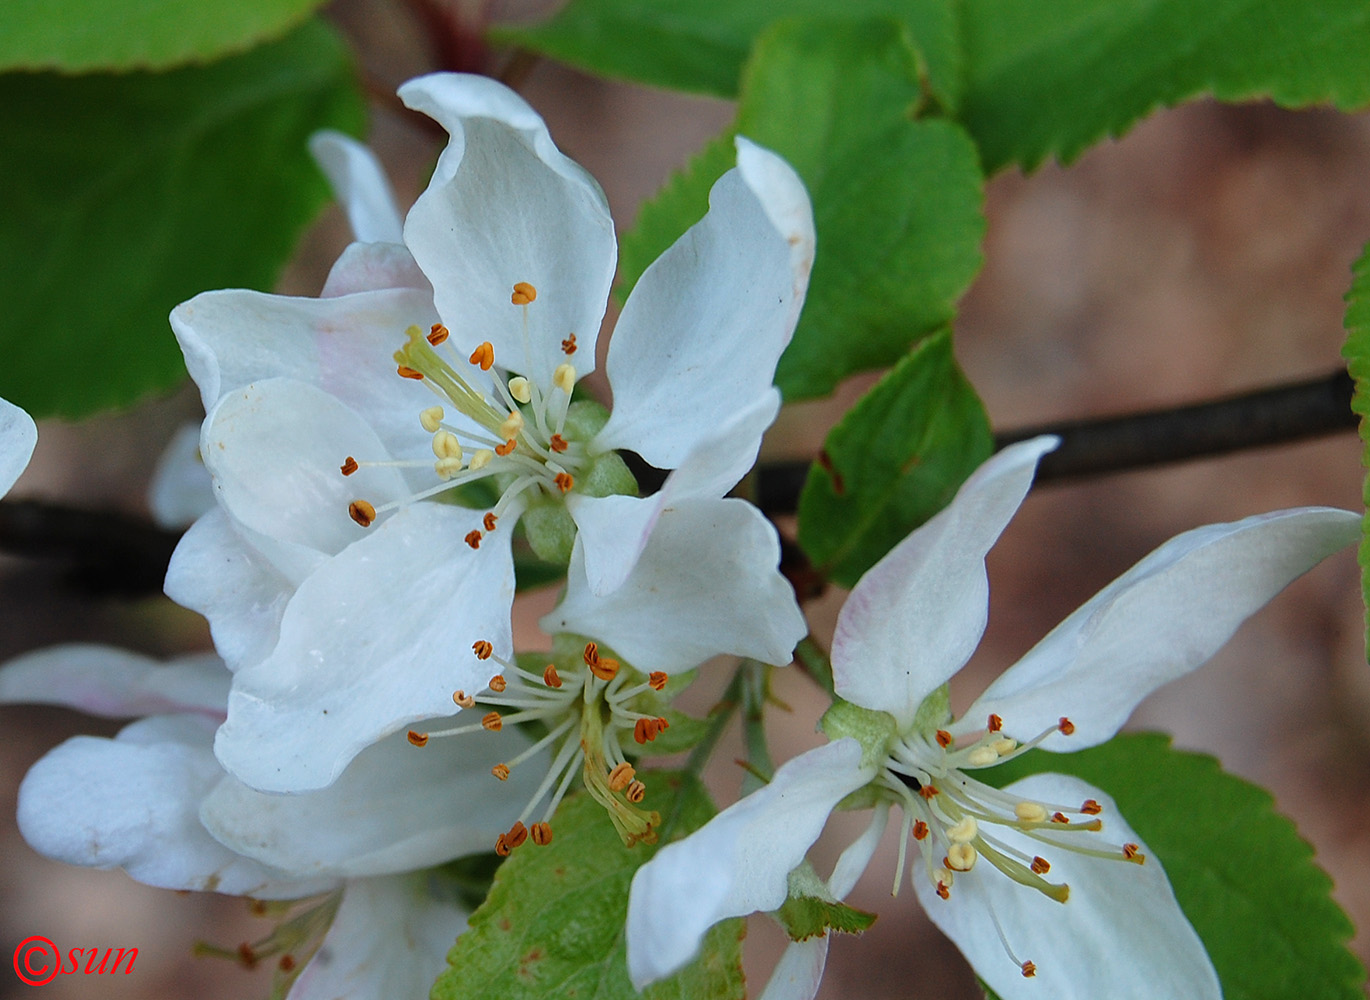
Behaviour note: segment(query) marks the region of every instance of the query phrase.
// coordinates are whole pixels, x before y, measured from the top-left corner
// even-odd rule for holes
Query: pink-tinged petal
[[[27,465],[37,442],[37,428],[31,417],[24,410],[0,398],[0,496],[7,494]]]
[[[567,360],[560,343],[574,332],[580,345],[570,360],[581,374],[593,370],[595,343],[616,264],[616,242],[607,202],[597,182],[555,147],[541,118],[514,92],[487,77],[435,73],[409,82],[398,91],[406,105],[437,120],[451,135],[428,187],[407,215],[404,240],[434,287],[436,307],[459,343],[473,347],[486,339],[493,344],[496,363],[549,387],[554,369]],[[531,283],[538,297],[525,308],[510,303],[514,284]]]
[[[515,728],[498,733],[484,731],[443,738],[434,737],[421,749],[411,745],[404,734],[396,733],[363,750],[330,787],[302,794],[282,795],[259,792],[228,776],[203,801],[199,817],[207,829],[223,844],[266,865],[302,876],[368,876],[410,871],[441,864],[453,858],[491,850],[498,836],[510,828],[544,776],[535,762],[514,769],[503,783],[492,776],[491,767],[515,757],[530,741]]]
[[[1041,437],[1008,447],[989,459],[967,479],[949,505],[902,541],[859,580],[839,615],[831,651],[836,689],[843,698],[865,708],[887,711],[904,727],[910,725],[922,701],[961,668],[978,644],[987,622],[988,588],[984,558],[1026,496],[1040,456],[1056,446],[1057,438]]]
[[[789,872],[801,863],[838,801],[873,778],[873,770],[861,768],[861,747],[854,739],[844,739],[803,752],[780,767],[769,783],[728,808],[686,838],[666,846],[636,872],[631,886],[626,929],[628,975],[637,989],[674,973],[692,959],[708,929],[723,919],[779,908],[787,896]]]
[[[789,583],[778,573],[779,546],[774,527],[753,506],[737,499],[688,499],[662,513],[630,577],[619,587],[602,598],[594,595],[586,575],[584,541],[577,537],[569,567],[567,590],[560,604],[540,621],[546,633],[573,632],[603,641],[639,669],[675,672],[691,668],[713,656],[727,653],[775,664],[787,664],[807,628]]]
[[[47,648],[17,657],[0,668],[0,703],[33,703],[69,707],[94,715],[117,718],[167,714],[200,713],[217,724],[224,716],[231,676],[220,659],[212,653],[186,656],[164,664],[148,657],[114,647],[86,644],[66,644]]]
[[[366,243],[356,242],[347,246],[332,267],[320,293],[322,299],[386,289],[412,289],[431,299],[432,287],[405,245],[394,243]]]
[[[232,670],[265,657],[277,643],[280,619],[296,584],[278,571],[274,565],[235,528],[226,514],[217,508],[202,516],[182,537],[172,555],[165,583],[165,593],[174,601],[205,616],[208,620],[216,649]]]
[[[1361,517],[1346,511],[1327,508],[1301,508],[1250,517],[1236,522],[1206,526],[1181,534],[1158,548],[1081,607],[996,680],[967,711],[958,730],[982,727],[990,712],[1002,716],[1005,733],[1024,740],[1055,726],[1063,716],[1075,723],[1073,736],[1054,732],[1041,746],[1055,751],[1074,751],[1101,743],[1115,734],[1143,698],[1164,684],[1199,667],[1225,643],[1241,623],[1291,582],[1330,554],[1358,540]]]
[[[814,253],[814,230],[809,200],[801,181],[781,158],[742,139],[738,140],[738,168],[725,174],[711,189],[709,212],[646,270],[633,290],[616,326],[605,365],[614,396],[611,418],[596,440],[605,447],[628,447],[659,468],[677,468],[698,441],[770,391],[778,359],[791,338],[802,306]]]
[[[342,998],[388,998],[392,1000],[427,1000],[434,981],[446,967],[445,956],[457,936],[466,928],[466,914],[459,904],[442,896],[424,873],[347,881],[341,904],[324,941],[290,990],[287,1000],[338,1000]]]
[[[825,935],[791,943],[787,946],[758,1000],[811,1000],[817,993],[824,971],[831,935]]]
[[[234,520],[255,533],[327,555],[334,555],[370,532],[348,515],[351,502],[360,498],[377,506],[412,495],[404,478],[394,467],[363,467],[347,477],[339,469],[349,455],[362,462],[389,460],[383,445],[366,422],[338,400],[310,384],[289,379],[270,379],[241,388],[225,396],[206,419],[200,448],[222,506]]]
[[[631,574],[662,512],[692,498],[718,499],[724,496],[754,464],[762,436],[779,411],[780,394],[772,387],[752,405],[698,441],[656,494],[646,498],[615,496],[599,498],[570,494],[566,502],[584,544],[586,577],[595,596],[603,596],[620,587]]]
[[[217,735],[216,752],[227,770],[252,787],[271,792],[302,792],[329,786],[361,749],[419,720],[453,713],[453,691],[480,692],[494,671],[471,651],[476,640],[488,640],[500,656],[513,655],[509,613],[515,585],[509,531],[488,532],[478,552],[467,545],[465,535],[480,526],[482,512],[436,503],[419,503],[400,509],[302,583],[285,611],[276,648],[265,660],[242,668],[236,676],[226,722]]]
[[[104,869],[121,867],[136,881],[163,888],[210,891],[267,898],[293,898],[328,890],[334,880],[297,879],[240,856],[214,840],[198,821],[199,800],[223,776],[210,748],[214,724],[194,716],[158,716],[131,724],[114,740],[81,736],[64,742],[37,762],[20,785],[17,823],[26,840],[40,853],[65,863]]]
[[[982,859],[972,871],[957,875],[947,900],[939,899],[919,865],[914,874],[915,890],[930,918],[958,946],[976,972],[1003,1000],[1038,1000],[1044,996],[1066,1000],[1154,1000],[1161,997],[1218,1000],[1223,993],[1201,941],[1178,905],[1161,864],[1120,815],[1108,795],[1073,777],[1046,773],[1028,778],[1007,787],[1027,799],[1071,802],[1094,798],[1104,806],[1104,835],[1112,844],[1137,843],[1146,858],[1144,865],[1082,855],[1046,846],[1010,828],[996,827],[994,834],[1029,856],[1042,855],[1052,864],[1048,879],[1071,886],[1068,900],[1063,904],[1010,880]],[[1018,960],[1034,962],[1036,975],[1027,979],[1006,952],[995,927],[995,919]],[[1065,843],[1080,843],[1081,833],[1062,838]]]
[[[168,529],[185,529],[215,506],[215,498],[209,474],[200,456],[200,424],[187,424],[178,429],[158,460],[149,488],[148,502],[153,519],[158,526]]]
[[[310,152],[328,179],[336,197],[346,214],[356,240],[365,243],[401,243],[403,239],[403,222],[391,188],[380,162],[368,147],[343,133],[332,130],[322,130],[311,135],[308,143]]]
[[[397,375],[393,355],[405,342],[407,328],[414,324],[425,330],[437,319],[429,291],[402,286],[320,299],[284,297],[240,289],[205,292],[173,309],[170,322],[182,349],[189,372],[200,389],[206,411],[210,413],[224,395],[254,383],[278,376],[309,383],[340,400],[370,423],[389,451],[404,457],[427,446],[428,437],[418,424],[417,413],[434,402],[426,387]],[[362,279],[353,275],[346,280],[355,283]]]

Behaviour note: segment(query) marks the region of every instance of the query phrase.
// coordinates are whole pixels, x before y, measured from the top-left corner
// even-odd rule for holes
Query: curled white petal
[[[309,150],[329,181],[346,214],[356,240],[362,242],[402,243],[402,219],[386,175],[374,153],[365,145],[340,132],[333,130],[322,130],[309,137]]]

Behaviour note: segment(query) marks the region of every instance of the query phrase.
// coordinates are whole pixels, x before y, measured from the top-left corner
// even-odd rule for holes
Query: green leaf
[[[1355,385],[1351,409],[1360,417],[1359,431],[1363,446],[1362,463],[1365,469],[1370,470],[1370,245],[1367,246],[1353,268],[1353,282],[1347,297],[1348,305],[1345,320],[1347,339],[1342,351]],[[1366,515],[1362,528],[1362,539],[1358,553],[1361,575],[1363,603],[1370,610],[1370,515]],[[1363,485],[1363,500],[1370,509],[1370,476]],[[1370,618],[1367,618],[1366,647],[1370,659]]]
[[[780,18],[861,20],[883,15],[900,21],[916,40],[925,60],[925,77],[930,93],[946,107],[955,107],[961,76],[956,7],[952,0],[790,0],[780,5],[771,0],[572,0],[550,19],[533,27],[501,26],[491,33],[494,40],[521,46],[604,75],[626,78],[662,87],[731,97],[738,93],[739,72],[757,36]],[[885,40],[873,35],[870,41],[878,47]]]
[[[930,337],[881,379],[830,431],[817,463],[812,466],[800,498],[798,540],[816,567],[842,585],[850,586],[908,533],[945,506],[965,478],[993,452],[993,440],[984,408],[954,361],[949,330]]]
[[[960,117],[979,143],[986,168],[990,172],[1013,162],[1030,169],[1050,155],[1068,161],[1102,137],[1120,135],[1150,111],[1207,93],[1229,102],[1267,98],[1289,108],[1327,102],[1346,110],[1370,103],[1370,6],[1362,0],[1325,0],[1281,3],[1262,0],[1062,0],[1046,5],[1010,0],[965,0],[960,14],[967,76]]]
[[[1097,747],[1071,754],[1037,752],[977,774],[1002,785],[1031,773],[1054,772],[1078,776],[1110,794],[1127,820],[1164,865],[1180,905],[1204,943],[1221,981],[1225,1000],[1287,1000],[1291,997],[1316,997],[1320,1000],[1364,1000],[1365,970],[1346,946],[1354,929],[1330,895],[1331,880],[1313,861],[1313,849],[1300,838],[1292,822],[1275,811],[1272,797],[1263,789],[1222,771],[1215,758],[1171,749],[1167,736],[1156,734],[1125,734]]]
[[[544,847],[525,842],[499,869],[487,901],[470,917],[469,926],[448,955],[449,968],[434,985],[432,1000],[630,1000],[639,996],[626,976],[624,928],[629,886],[635,871],[655,853],[656,847],[643,844],[625,849],[602,807],[583,792],[564,801],[553,819],[554,840]],[[740,961],[743,921],[730,919],[709,930],[699,957],[677,975],[649,987],[641,996],[654,1000],[741,1000],[745,991]],[[680,799],[675,830],[681,835],[701,827],[715,811],[706,793],[692,776],[652,771],[644,776],[649,792],[642,806],[667,815]],[[671,900],[659,900],[656,905],[671,906]]]
[[[813,896],[787,897],[775,915],[781,922],[792,940],[799,941],[825,934],[829,929],[848,934],[860,934],[869,928],[877,918],[876,914],[858,910],[840,902],[832,902]]]
[[[101,70],[163,69],[187,63],[207,61],[280,36],[299,24],[324,0],[138,0],[131,3],[108,0],[5,0],[0,7],[0,70],[60,70],[68,73]]]
[[[818,247],[805,308],[793,340],[779,364],[776,380],[788,401],[827,394],[849,373],[892,365],[918,338],[952,320],[956,301],[978,271],[983,233],[982,181],[973,144],[958,126],[944,121],[912,120],[922,100],[916,49],[891,21],[847,23],[785,22],[765,33],[746,69],[736,123],[727,135],[740,133],[784,156],[804,179],[814,205]],[[621,271],[625,289],[680,234],[704,214],[709,186],[736,160],[730,139],[716,139],[641,212],[638,225],[622,241]]]
[[[316,21],[272,45],[209,66],[155,74],[67,76],[17,73],[0,76],[0,176],[5,178],[0,207],[0,298],[6,305],[0,320],[0,394],[38,414],[75,416],[131,401],[147,391],[172,386],[185,371],[166,316],[177,303],[203,290],[229,286],[270,287],[301,232],[329,196],[326,184],[306,153],[306,136],[322,127],[358,131],[363,113],[346,50],[329,30]]]

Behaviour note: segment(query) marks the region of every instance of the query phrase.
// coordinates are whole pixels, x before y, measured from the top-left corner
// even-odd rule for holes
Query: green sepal
[[[949,683],[944,683],[925,698],[916,711],[911,728],[913,733],[931,733],[943,728],[952,720],[949,695]]]
[[[524,511],[519,521],[529,545],[536,557],[543,562],[564,570],[569,564],[577,532],[576,526],[562,499],[540,494]]]
[[[801,941],[825,935],[828,930],[857,935],[861,934],[873,924],[877,915],[848,906],[835,898],[806,859],[788,875],[788,894],[786,900],[773,914],[793,941]]]
[[[826,711],[819,721],[819,728],[832,742],[847,736],[856,739],[862,746],[861,767],[871,769],[877,768],[888,754],[891,745],[897,736],[898,728],[895,718],[889,713],[861,707],[838,697]]]
[[[1342,352],[1354,383],[1352,409],[1359,417],[1359,432],[1362,445],[1362,468],[1370,472],[1370,245],[1367,245],[1353,267],[1353,281],[1347,296],[1347,308],[1344,321],[1347,337]],[[1362,524],[1362,540],[1358,550],[1363,605],[1367,610],[1365,644],[1368,660],[1370,660],[1370,514],[1366,514]],[[1364,504],[1370,509],[1370,474],[1363,479],[1362,495]]]

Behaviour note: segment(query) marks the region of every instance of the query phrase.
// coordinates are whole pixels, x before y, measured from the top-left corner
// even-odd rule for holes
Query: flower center
[[[478,698],[458,690],[452,697],[462,710],[477,704],[496,706],[477,723],[433,733],[408,732],[409,742],[420,748],[432,739],[482,730],[500,732],[506,723],[535,727],[544,734],[515,757],[492,768],[492,774],[503,782],[514,769],[547,748],[553,748],[548,772],[510,830],[498,838],[495,851],[504,857],[530,837],[541,846],[552,841],[550,819],[580,770],[587,792],[606,809],[625,845],[656,842],[659,814],[638,807],[647,790],[626,757],[625,738],[630,732],[635,745],[646,745],[669,726],[665,718],[635,710],[634,705],[646,692],[663,690],[668,675],[655,671],[644,680],[631,668],[623,669],[618,661],[601,655],[595,642],[586,642],[570,683],[552,662],[538,675],[494,654],[490,642],[479,641],[472,647],[479,659],[493,659],[502,669]],[[540,803],[546,801],[539,820],[527,825]]]
[[[347,477],[365,465],[385,465],[412,468],[431,467],[437,482],[406,498],[377,506],[364,499],[353,500],[348,511],[354,521],[365,528],[386,512],[481,480],[491,480],[498,486],[498,498],[484,518],[485,532],[495,530],[497,520],[507,514],[516,518],[538,494],[559,498],[571,490],[592,462],[585,443],[566,429],[577,371],[569,361],[557,365],[547,386],[495,367],[494,349],[488,341],[480,344],[465,360],[449,344],[449,330],[437,323],[425,334],[417,325],[406,330],[406,343],[394,354],[398,376],[424,383],[440,400],[417,415],[420,424],[431,436],[432,458],[366,463],[349,455],[339,469]],[[525,369],[533,371],[528,334],[528,312],[538,293],[530,283],[516,283],[510,302],[524,311]],[[578,350],[573,332],[561,344],[568,358]],[[484,533],[475,529],[466,536],[467,545],[478,549]],[[456,419],[448,419],[448,406],[456,411]]]
[[[985,731],[975,742],[958,747],[950,733],[941,729],[902,736],[894,745],[876,782],[888,799],[900,805],[904,822],[894,891],[902,880],[909,837],[919,842],[927,876],[941,899],[949,899],[956,876],[971,872],[981,858],[1014,881],[1064,904],[1069,897],[1069,885],[1046,878],[1053,865],[1044,854],[1028,853],[1005,841],[996,831],[1016,830],[1042,845],[1046,855],[1061,849],[1093,857],[1142,863],[1146,860],[1136,844],[1113,845],[1100,840],[1102,806],[1092,798],[1079,805],[1025,800],[971,777],[969,773],[1010,760],[1036,747],[1055,731],[1070,736],[1076,727],[1066,717],[1024,745],[1002,734],[1002,719],[991,714]],[[1017,959],[1000,927],[1001,944],[1026,978],[1036,974],[1035,963]]]

